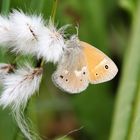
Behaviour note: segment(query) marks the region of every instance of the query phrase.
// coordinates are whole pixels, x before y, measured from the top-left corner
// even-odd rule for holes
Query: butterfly
[[[106,55],[103,52],[89,44],[85,42],[79,40],[77,36],[73,35],[66,43],[66,47],[62,56],[59,62],[56,70],[53,74],[52,76],[52,80],[57,87],[66,92],[71,93],[79,93],[86,89],[88,87],[89,83],[94,84],[102,83],[108,81],[112,79],[117,75],[118,69],[115,63]]]

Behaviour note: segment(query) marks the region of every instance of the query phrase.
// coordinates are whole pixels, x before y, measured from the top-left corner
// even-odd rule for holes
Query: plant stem
[[[58,0],[54,0],[53,3],[54,1],[52,10],[51,15],[51,19],[54,24],[56,12],[58,3]]]
[[[110,140],[126,140],[128,134],[128,130],[130,125],[130,123],[132,116],[133,103],[136,98],[136,90],[137,88],[140,64],[139,54],[140,50],[140,41],[139,37],[140,31],[140,17],[139,19],[140,11],[140,0],[138,0],[137,10],[136,11],[133,18],[132,31],[130,38],[129,47],[126,53],[125,58],[123,63],[124,65],[121,79],[117,96],[117,100],[116,100],[114,116],[112,126],[110,138]]]
[[[135,101],[133,115],[130,128],[129,130],[128,137],[127,136],[128,140],[140,140],[140,132],[139,134],[140,130],[140,85],[139,83],[137,95]],[[140,84],[140,79],[139,82]]]

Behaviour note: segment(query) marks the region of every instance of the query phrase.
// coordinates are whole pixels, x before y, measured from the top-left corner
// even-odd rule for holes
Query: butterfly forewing
[[[118,71],[117,67],[113,61],[106,55],[102,52],[96,48],[85,42],[81,41],[81,46],[83,47],[83,51],[86,59],[87,67],[89,74],[89,79],[90,83],[96,84],[108,81],[114,78]]]

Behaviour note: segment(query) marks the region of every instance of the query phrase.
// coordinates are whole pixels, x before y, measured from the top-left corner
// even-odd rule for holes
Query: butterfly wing
[[[83,53],[82,49],[76,46],[73,46],[76,44],[71,43],[72,47],[68,47],[64,54],[63,55],[60,62],[58,63],[57,70],[53,73],[52,78],[53,81],[56,86],[65,91],[71,93],[78,93],[86,89],[88,85],[89,81],[88,80],[88,75],[85,58]]]
[[[118,71],[118,69],[114,62],[106,55],[102,52],[96,48],[85,42],[82,41],[80,42],[82,47],[83,47],[83,51],[86,58],[88,73],[89,71],[89,79],[90,83],[95,84],[96,84],[108,81],[114,78]]]

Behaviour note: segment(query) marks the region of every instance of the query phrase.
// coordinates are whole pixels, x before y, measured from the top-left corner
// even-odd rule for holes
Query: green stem
[[[135,6],[135,1],[131,0],[120,0],[119,3],[121,7],[129,12],[131,16],[132,14],[132,17],[135,13],[136,5]]]
[[[134,109],[132,119],[131,124],[128,135],[128,140],[140,140],[140,132],[139,134],[140,130],[140,85],[139,83],[138,90],[134,106]],[[139,82],[140,84],[140,79]]]
[[[56,12],[58,3],[58,0],[54,0],[53,6],[51,14],[51,19],[54,24]]]
[[[1,10],[2,14],[3,14],[7,15],[9,11],[10,5],[10,0],[3,0],[2,3],[2,9]]]
[[[129,44],[128,49],[125,56],[123,68],[122,75],[117,96],[117,100],[116,100],[114,116],[112,126],[110,138],[110,140],[126,140],[128,134],[128,130],[130,125],[130,123],[132,116],[133,110],[132,112],[133,107],[133,103],[136,98],[136,90],[137,88],[140,64],[139,54],[140,50],[140,41],[139,37],[140,31],[140,17],[139,19],[140,11],[140,0],[138,2],[137,9],[135,13],[133,18],[132,31],[130,38],[131,38]]]

